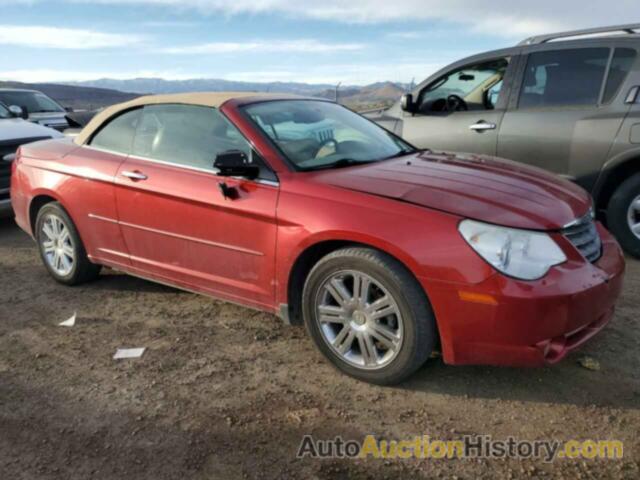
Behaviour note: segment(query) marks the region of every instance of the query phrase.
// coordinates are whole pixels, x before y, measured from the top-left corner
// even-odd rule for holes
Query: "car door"
[[[115,180],[120,167],[129,155],[142,109],[133,109],[125,112],[107,121],[92,137],[86,145],[74,150],[65,157],[65,162],[71,167],[77,179],[74,183],[74,197],[80,199],[71,206],[73,214],[80,225],[87,226],[80,231],[89,254],[95,260],[114,266],[122,266],[126,268],[130,267],[129,256],[118,221],[116,198],[116,190],[119,188]]]
[[[123,188],[118,190],[117,202],[120,223],[133,266],[141,275],[200,291],[205,291],[228,299],[251,303],[257,306],[272,306],[274,290],[273,276],[276,233],[276,205],[279,193],[277,182],[259,179],[255,181],[217,177],[212,164],[217,154],[229,150],[242,150],[256,158],[248,143],[235,128],[217,109],[190,105],[151,105],[144,108],[142,120],[137,131],[132,154],[120,168],[116,180]],[[222,195],[220,185],[236,191],[233,199]]]
[[[418,92],[413,112],[404,114],[402,132],[403,138],[420,148],[477,153],[495,155],[497,144],[497,136],[507,102],[509,86],[517,61],[518,56],[499,56],[456,67],[428,83]]]
[[[637,52],[632,48],[620,47],[609,41],[583,41],[567,45],[547,44],[531,47],[524,59],[508,109],[503,119],[498,141],[498,156],[541,167],[576,181],[590,191],[604,162],[629,107],[625,102],[621,87]]]

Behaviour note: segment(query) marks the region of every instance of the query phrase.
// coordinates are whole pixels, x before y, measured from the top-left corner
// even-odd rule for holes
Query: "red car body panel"
[[[452,364],[481,364],[535,366],[557,361],[596,333],[609,321],[622,286],[624,259],[616,242],[600,224],[604,255],[592,265],[559,233],[552,234],[568,259],[537,281],[518,281],[498,273],[470,248],[457,229],[460,220],[470,218],[507,226],[554,232],[588,212],[591,199],[582,189],[542,171],[486,157],[439,154],[417,154],[369,165],[315,172],[292,172],[283,156],[245,116],[239,107],[255,100],[247,97],[226,102],[220,110],[235,124],[277,174],[278,184],[219,177],[209,172],[105,152],[63,141],[38,142],[21,148],[14,166],[11,194],[18,225],[31,234],[33,200],[44,195],[60,202],[72,217],[92,261],[147,278],[276,313],[287,303],[292,269],[297,259],[309,248],[330,240],[370,245],[395,257],[411,271],[427,293],[435,314],[445,362]],[[218,192],[221,180],[238,190],[238,198],[228,199]],[[122,171],[138,171],[149,177],[140,183],[122,175]]]
[[[129,158],[120,166],[120,171],[143,171],[149,178],[143,182],[135,182],[121,175],[116,176],[116,200],[122,232],[133,266],[170,279],[174,278],[182,283],[204,287],[212,287],[211,292],[239,299],[250,298],[258,305],[269,308],[274,304],[274,258],[276,235],[276,206],[279,192],[277,187],[230,179],[224,180],[230,186],[237,186],[238,198],[232,200],[224,199],[218,188],[219,180],[209,172],[197,171],[133,158]]]
[[[447,212],[453,211],[458,215],[491,223],[527,229],[540,230],[559,229],[573,220],[586,214],[589,204],[589,195],[582,189],[571,182],[561,182],[549,173],[517,164],[481,156],[426,153],[409,156],[356,169],[330,170],[318,175],[318,180],[352,190],[363,191]],[[509,209],[501,208],[505,205],[511,205]],[[489,190],[493,195],[487,196]]]

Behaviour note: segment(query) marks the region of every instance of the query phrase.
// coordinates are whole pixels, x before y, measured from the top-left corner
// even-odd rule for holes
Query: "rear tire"
[[[609,228],[625,251],[636,258],[640,258],[640,173],[636,173],[622,183],[614,193],[609,202],[607,213],[607,223]]]
[[[57,281],[66,285],[77,285],[97,278],[102,266],[91,263],[87,256],[86,251],[73,222],[62,206],[57,201],[45,205],[39,210],[35,224],[35,235],[41,258],[50,275]]]
[[[435,318],[425,292],[409,271],[398,261],[379,251],[369,248],[352,247],[338,250],[327,255],[316,264],[308,275],[303,292],[303,314],[306,327],[319,350],[337,367],[348,375],[367,382],[383,385],[396,384],[406,379],[425,363],[432,351],[437,338]]]

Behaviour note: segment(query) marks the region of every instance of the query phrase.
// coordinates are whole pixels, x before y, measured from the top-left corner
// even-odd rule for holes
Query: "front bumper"
[[[598,333],[612,318],[616,302],[621,293],[625,267],[623,254],[617,243],[602,226],[597,225],[603,244],[603,253],[599,260],[593,264],[586,262],[572,245],[559,234],[556,239],[567,255],[568,261],[554,268],[542,279],[530,282],[511,279],[497,273],[479,284],[442,284],[430,282],[425,279],[422,283],[428,293],[437,319],[445,362],[451,364],[480,364],[514,366],[540,366],[557,362]]]

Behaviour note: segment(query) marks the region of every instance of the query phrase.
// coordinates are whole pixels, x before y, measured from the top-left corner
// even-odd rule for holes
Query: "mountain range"
[[[167,80],[160,78],[138,78],[121,80],[117,79],[103,78],[95,80],[70,83],[74,85],[109,89],[144,94],[164,94],[200,91],[245,91],[268,92],[289,93],[303,95],[309,95],[333,87],[327,84],[312,84],[289,82],[273,82],[269,83],[255,82],[246,82],[216,79]]]
[[[167,80],[159,78],[139,78],[123,80],[105,78],[91,81],[76,82],[72,85],[96,88],[102,88],[124,92],[130,92],[142,94],[155,94],[178,93],[201,91],[247,91],[294,94],[308,96],[335,99],[336,89],[334,85],[326,84],[313,84],[294,82],[246,82],[218,79]],[[406,84],[389,82],[380,82],[365,86],[342,86],[338,91],[338,98],[340,102],[356,108],[375,107],[391,103],[396,100],[410,87]]]
[[[25,88],[38,90],[53,98],[66,107],[77,109],[96,109],[116,103],[123,102],[144,94],[159,94],[201,91],[245,91],[293,94],[332,99],[336,98],[336,87],[329,84],[312,84],[292,82],[244,82],[216,79],[168,80],[157,78],[139,78],[123,80],[104,78],[92,81],[56,83],[40,83],[36,84],[0,81],[0,88]],[[364,86],[341,86],[338,91],[338,101],[357,110],[363,110],[388,106],[398,99],[410,86],[406,84],[389,82],[379,82]]]

